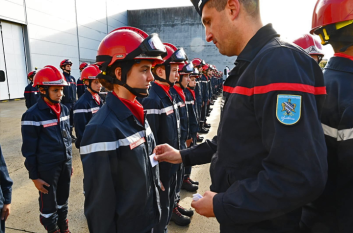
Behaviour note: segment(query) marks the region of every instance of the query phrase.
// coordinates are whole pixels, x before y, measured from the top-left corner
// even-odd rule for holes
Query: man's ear
[[[226,11],[230,17],[231,20],[235,20],[238,16],[240,11],[241,5],[239,1],[240,0],[228,0],[228,1],[225,8],[226,8]]]
[[[159,65],[156,69],[156,74],[160,77],[164,76],[163,75],[163,71],[164,71],[162,67],[160,66]]]
[[[115,70],[115,72],[114,72],[117,79],[121,81],[122,72],[121,71],[121,67],[117,67]]]

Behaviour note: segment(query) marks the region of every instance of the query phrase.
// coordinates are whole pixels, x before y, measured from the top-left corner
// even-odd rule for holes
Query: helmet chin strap
[[[42,94],[41,95],[42,97],[46,97],[48,100],[54,104],[57,104],[61,102],[59,101],[55,101],[50,98],[49,93],[49,87],[47,86],[42,87],[44,88],[45,92],[45,94],[40,93]]]
[[[184,91],[185,88],[182,84],[183,76],[185,75],[180,75],[179,81],[177,81],[177,82]]]
[[[169,87],[173,87],[175,84],[174,82],[170,82],[170,79],[171,67],[169,63],[165,64],[164,64],[166,72],[166,77],[169,77],[165,79],[164,79],[155,74],[153,74],[155,79],[156,80],[157,80],[161,82],[167,83],[171,86]]]
[[[92,89],[91,85],[93,80],[90,79],[89,81],[89,85],[87,87],[94,93],[98,94],[100,93]]]
[[[99,79],[104,79],[113,84],[118,84],[126,88],[129,92],[138,97],[143,98],[148,96],[148,89],[135,88],[131,87],[127,84],[127,74],[134,64],[136,62],[132,61],[130,61],[122,64],[121,69],[122,76],[121,74],[121,80],[119,80],[115,77],[112,77],[108,75],[103,75],[105,74],[101,73],[96,77]]]

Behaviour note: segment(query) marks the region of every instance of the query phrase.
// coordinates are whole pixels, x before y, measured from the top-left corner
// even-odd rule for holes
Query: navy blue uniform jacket
[[[197,106],[202,106],[203,99],[202,101],[201,83],[200,78],[195,79],[198,81],[196,81],[195,92],[196,102],[195,104],[199,105]]]
[[[74,77],[69,74],[65,72],[63,72],[63,74],[66,80],[69,85],[70,86],[64,86],[64,92],[63,90],[64,95],[61,102],[64,103],[72,103],[76,102],[76,82]]]
[[[86,89],[86,87],[81,79],[78,79],[77,82],[77,93],[78,99],[83,95]]]
[[[209,101],[209,88],[208,84],[209,82],[207,78],[203,73],[201,77],[201,81],[202,97],[202,101],[206,103],[205,104],[206,106],[208,99]]]
[[[324,78],[327,89],[327,97],[324,104],[321,119],[324,132],[328,153],[328,179],[324,193],[315,201],[303,209],[302,221],[310,228],[314,228],[312,232],[327,232],[332,233],[334,232],[347,233],[353,232],[353,140],[353,61],[347,58],[337,57],[332,57],[326,66],[324,72]]]
[[[181,97],[174,88],[169,89],[172,94],[178,107],[179,114],[180,120],[180,149],[186,149],[186,142],[188,135],[188,110],[186,104]]]
[[[122,233],[129,232],[144,233],[149,231],[158,223],[159,219],[158,191],[159,181],[158,166],[152,168],[149,157],[153,152],[155,145],[154,137],[147,120],[145,118],[145,125],[141,124],[119,98],[108,92],[106,103],[92,119],[86,127],[81,143],[80,151],[84,173],[85,206],[84,209],[90,233]]]
[[[149,91],[149,96],[142,100],[142,104],[145,110],[148,121],[150,125],[152,131],[155,137],[156,143],[158,145],[166,143],[170,145],[175,148],[179,149],[180,143],[180,121],[177,104],[174,99],[172,101],[162,88],[152,81]],[[159,165],[161,174],[163,174],[161,177],[162,183],[169,182],[170,179],[176,172],[180,167],[179,165],[175,165],[164,162],[160,162]]]
[[[12,188],[13,182],[9,175],[5,161],[4,157],[2,153],[1,146],[0,147],[0,187],[1,185],[0,194],[0,209],[2,209],[4,204],[10,204],[11,202]]]
[[[198,119],[196,105],[195,100],[192,94],[188,88],[187,87],[184,91],[186,98],[186,104],[188,111],[188,139],[193,138],[195,139],[198,131]]]
[[[75,129],[75,131],[77,139],[75,143],[76,147],[76,148],[80,148],[80,145],[85,127],[91,119],[95,113],[97,113],[100,108],[103,104],[102,100],[101,99],[99,106],[96,102],[91,93],[87,90],[85,90],[85,92],[79,100],[75,103],[73,113]]]
[[[24,92],[25,102],[27,109],[28,109],[34,105],[38,100],[39,97],[40,99],[40,94],[37,88],[33,87],[33,82],[30,82],[26,87]]]
[[[291,44],[281,41],[279,37],[270,24],[260,29],[247,45],[237,58],[236,65],[225,82],[224,91],[224,105],[216,138],[212,140],[181,152],[185,166],[206,163],[212,160],[210,170],[212,182],[210,190],[219,194],[214,196],[213,203],[214,213],[220,225],[221,232],[250,232],[262,233],[273,232],[291,232],[298,228],[301,215],[301,207],[319,196],[323,191],[327,177],[327,153],[323,132],[319,118],[319,113],[326,93],[321,70],[314,60],[301,49]],[[276,115],[277,99],[280,94],[301,96],[301,108],[295,109],[302,112],[298,122],[292,125],[286,125],[280,122]]]
[[[38,172],[49,170],[62,163],[71,159],[72,155],[72,146],[70,133],[69,116],[69,110],[61,103],[61,109],[60,122],[58,125],[58,120],[56,115],[45,102],[43,98],[39,98],[38,102],[24,113],[21,120],[21,127],[23,144],[22,145],[22,153],[25,158],[25,165],[29,173],[29,179],[38,179]]]

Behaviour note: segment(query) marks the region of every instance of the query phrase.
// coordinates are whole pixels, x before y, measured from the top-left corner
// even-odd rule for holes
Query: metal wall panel
[[[2,19],[6,20],[23,24],[26,24],[25,14],[24,1],[22,0],[0,0],[0,19]]]

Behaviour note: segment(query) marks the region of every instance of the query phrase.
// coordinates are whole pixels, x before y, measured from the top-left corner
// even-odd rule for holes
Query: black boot
[[[58,224],[58,225],[60,229],[60,233],[71,233],[68,226],[68,220],[66,219],[65,221],[60,224]]]
[[[199,182],[198,181],[194,181],[190,178],[189,177],[190,182],[195,185],[199,185]]]
[[[208,129],[209,127],[210,129],[211,125],[206,123],[205,122],[204,127]]]
[[[49,233],[60,233],[60,229],[56,226],[56,227],[52,229],[47,231]]]
[[[210,131],[204,128],[200,128],[202,129],[198,132],[202,134],[206,134]]]
[[[190,217],[182,215],[179,211],[177,207],[176,206],[173,210],[171,220],[172,221],[177,225],[181,226],[185,226],[189,225],[191,221],[190,218]]]
[[[178,204],[177,205],[178,211],[183,215],[190,217],[192,217],[194,213],[194,211],[190,209],[188,210],[184,208]]]
[[[183,189],[190,192],[196,192],[194,191],[198,190],[198,186],[194,184],[193,185],[190,181],[190,178],[185,178],[183,181],[181,188],[182,189]]]

